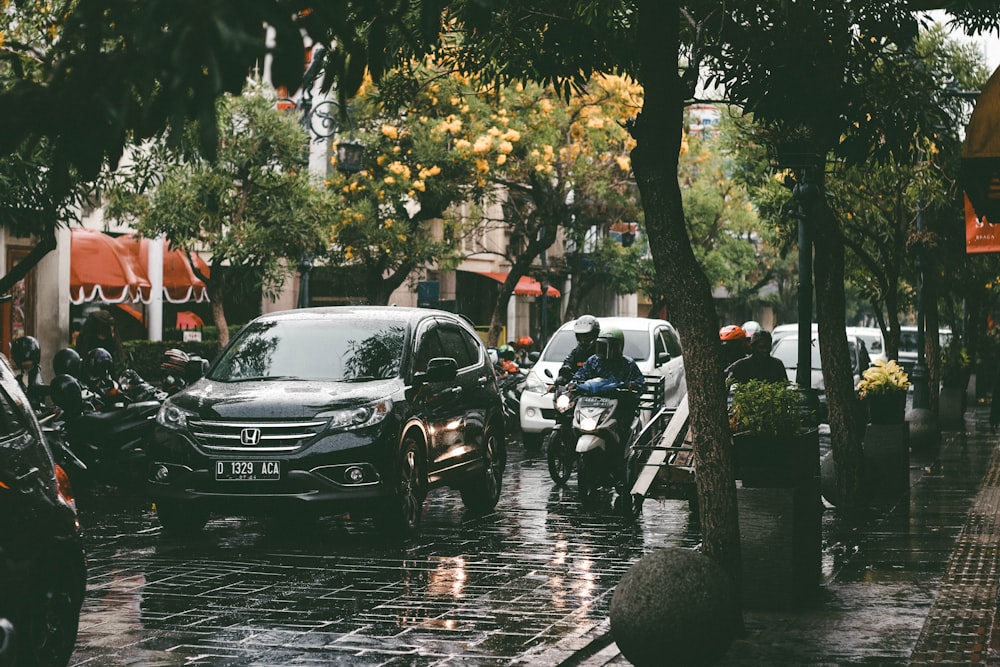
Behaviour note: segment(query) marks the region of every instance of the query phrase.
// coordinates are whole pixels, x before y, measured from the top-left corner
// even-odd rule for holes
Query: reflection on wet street
[[[422,537],[404,546],[380,535],[369,521],[338,517],[316,519],[216,518],[199,537],[183,540],[162,534],[152,508],[141,498],[111,495],[79,500],[89,562],[88,588],[73,665],[257,665],[506,664],[537,647],[589,632],[607,618],[613,588],[629,565],[651,549],[663,546],[695,547],[700,537],[685,500],[647,501],[638,525],[626,527],[613,515],[583,511],[576,501],[575,478],[563,489],[553,486],[542,455],[525,455],[519,443],[512,441],[503,497],[495,513],[479,518],[465,516],[457,493],[443,488],[430,495]]]

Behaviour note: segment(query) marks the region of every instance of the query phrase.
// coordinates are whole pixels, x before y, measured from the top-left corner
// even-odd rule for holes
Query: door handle
[[[478,384],[482,387],[486,386],[488,384],[489,378],[486,376],[481,376],[478,380]]]
[[[453,387],[447,390],[446,394],[447,393],[455,395],[462,393],[462,387],[458,386],[459,387]]]

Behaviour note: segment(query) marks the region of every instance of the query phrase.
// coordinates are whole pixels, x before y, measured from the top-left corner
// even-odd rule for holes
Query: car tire
[[[80,609],[82,604],[86,580],[82,557],[78,559],[68,555],[54,558],[36,571],[35,577],[30,586],[24,619],[13,619],[15,635],[14,648],[16,656],[14,663],[20,667],[43,667],[67,664],[73,652],[78,630]]]
[[[563,431],[557,428],[549,432],[545,439],[544,447],[546,451],[548,468],[552,480],[559,486],[565,486],[573,471],[575,464],[575,451],[570,451],[567,443],[563,442]]]
[[[483,463],[479,473],[472,482],[461,489],[462,500],[466,507],[473,512],[482,513],[492,511],[499,501],[502,489],[503,475],[506,465],[506,450],[504,441],[496,428],[487,429],[484,440]]]
[[[157,501],[155,505],[158,518],[164,530],[169,533],[182,536],[196,534],[203,529],[209,518],[209,511],[193,506],[188,503],[180,503],[169,501]]]
[[[402,442],[393,470],[394,480],[391,498],[386,501],[376,516],[376,522],[380,529],[392,536],[406,539],[418,535],[422,522],[424,502],[427,494],[426,466],[424,450],[420,442],[408,434]]]

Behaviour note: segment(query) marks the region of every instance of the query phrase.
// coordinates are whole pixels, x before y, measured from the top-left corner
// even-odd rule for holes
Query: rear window
[[[214,380],[225,382],[276,379],[296,379],[338,381],[361,381],[391,378],[399,375],[406,332],[405,324],[393,321],[360,319],[321,319],[307,318],[260,321],[247,325],[232,346],[228,348],[209,377]]]

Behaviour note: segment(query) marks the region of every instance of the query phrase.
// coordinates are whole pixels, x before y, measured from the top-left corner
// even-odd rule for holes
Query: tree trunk
[[[206,287],[211,304],[213,321],[218,331],[218,337],[220,349],[226,346],[230,340],[228,325],[224,309],[224,273],[221,265],[213,264],[210,273],[211,277],[206,283]]]
[[[631,129],[637,143],[630,156],[643,203],[647,232],[659,282],[669,286],[667,305],[683,342],[690,414],[696,461],[698,493],[704,553],[720,563],[731,576],[739,592],[741,559],[731,435],[729,428],[717,318],[707,278],[694,256],[686,228],[677,171],[683,125],[683,107],[686,94],[677,72],[680,15],[677,4],[650,0],[638,1],[638,53],[645,96],[643,108]],[[742,627],[740,611],[736,622]]]
[[[810,224],[814,222],[815,255],[814,264],[816,284],[818,332],[824,384],[829,414],[831,445],[837,472],[838,511],[850,516],[864,510],[862,432],[858,422],[855,390],[845,328],[846,314],[846,301],[844,289],[844,244],[834,214],[820,199],[811,209],[807,219]]]
[[[928,394],[929,408],[935,416],[939,415],[939,408],[941,368],[940,325],[938,308],[936,268],[931,261],[926,261],[926,269],[924,274],[923,293],[925,333],[925,358],[928,371]]]

